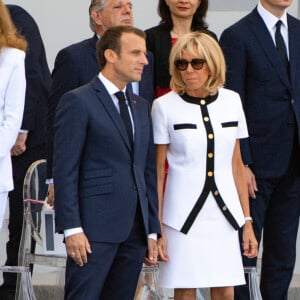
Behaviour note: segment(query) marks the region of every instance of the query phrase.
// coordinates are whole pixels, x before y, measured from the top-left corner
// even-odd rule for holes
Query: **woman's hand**
[[[157,242],[158,246],[158,252],[159,260],[164,261],[166,261],[165,262],[169,260],[169,258],[167,254],[167,242],[166,238],[164,234],[162,234],[162,235],[158,240]]]
[[[243,228],[243,253],[246,257],[250,258],[254,258],[255,257],[258,255],[258,244],[256,239],[254,233],[253,229],[252,224],[250,221],[246,221]]]

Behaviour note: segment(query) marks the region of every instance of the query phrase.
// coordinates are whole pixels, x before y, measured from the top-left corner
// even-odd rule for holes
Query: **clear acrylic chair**
[[[248,284],[250,300],[261,300],[262,298],[260,293],[258,275],[256,267],[244,267],[244,272],[246,276]],[[197,300],[206,300],[210,299],[208,295],[210,290],[206,289],[198,289],[197,292]]]
[[[51,248],[55,243],[54,236],[54,221],[52,213],[52,220],[47,218],[48,214],[46,214],[44,208],[47,207],[45,198],[46,199],[48,191],[48,186],[46,183],[46,160],[39,160],[31,164],[26,173],[24,180],[23,190],[24,210],[23,226],[19,251],[19,266],[23,266],[31,270],[33,285],[35,277],[38,282],[44,275],[44,282],[37,283],[42,285],[46,282],[49,288],[47,291],[47,298],[51,289],[50,297],[56,300],[62,299],[62,291],[64,284],[64,274],[66,259],[62,235],[60,238],[61,249],[63,249],[62,253],[57,255],[54,248]],[[20,276],[18,276],[16,296],[17,300],[24,300],[24,293],[23,282]],[[59,293],[59,295],[52,295],[52,293]],[[51,251],[47,248],[50,245]],[[50,285],[48,281],[52,281]]]
[[[34,293],[32,284],[30,271],[28,267],[20,266],[0,266],[0,272],[17,273],[20,281],[20,286],[22,289],[22,300],[36,300],[36,298]]]
[[[148,266],[144,265],[142,268],[140,275],[139,280],[137,287],[136,294],[134,300],[160,300],[164,299],[163,296],[162,290],[160,288],[158,282],[158,278],[159,266],[158,264],[154,266]]]
[[[257,270],[256,267],[244,267],[244,272],[248,277],[248,282],[249,290],[250,300],[260,300],[262,299],[259,287],[259,283]]]

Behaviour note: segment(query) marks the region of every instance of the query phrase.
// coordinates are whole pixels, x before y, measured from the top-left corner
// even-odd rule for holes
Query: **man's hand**
[[[156,240],[149,238],[148,239],[148,248],[147,255],[144,260],[145,264],[149,265],[153,265],[157,264],[158,253],[157,242]]]
[[[256,192],[258,191],[256,181],[255,176],[251,169],[247,166],[245,167],[246,171],[247,180],[248,190],[249,194],[252,199],[255,199],[256,197]]]
[[[92,253],[90,245],[86,236],[83,232],[75,234],[69,236],[65,238],[65,243],[68,256],[69,256],[80,266],[82,266],[87,263],[87,254],[88,254]]]
[[[14,156],[18,156],[22,154],[22,153],[26,151],[26,142],[28,134],[29,133],[19,133],[16,140],[15,144],[12,148],[11,151],[11,155]]]

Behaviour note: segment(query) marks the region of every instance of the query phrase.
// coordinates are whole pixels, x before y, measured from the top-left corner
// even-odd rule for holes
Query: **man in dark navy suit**
[[[99,73],[99,67],[96,56],[96,42],[108,28],[118,25],[133,25],[133,20],[132,3],[128,0],[92,0],[89,8],[90,26],[95,35],[91,38],[69,46],[61,50],[57,55],[53,72],[52,73],[53,82],[48,103],[47,124],[47,150],[48,172],[48,178],[52,178],[53,134],[53,126],[56,108],[61,96],[66,92],[82,85],[90,81],[95,75]],[[147,54],[148,64],[144,69],[141,81],[132,84],[133,91],[151,103],[154,99],[153,82],[153,56],[149,51]],[[50,183],[49,202],[53,202],[53,185]]]
[[[56,230],[64,233],[68,258],[66,268],[65,299],[76,300],[96,299],[107,300],[133,300],[137,282],[144,258],[150,265],[157,262],[157,251],[156,238],[160,230],[156,184],[155,151],[153,140],[150,107],[148,102],[128,89],[127,83],[141,80],[144,65],[148,64],[146,53],[145,32],[130,26],[115,26],[105,31],[97,45],[97,55],[102,71],[88,83],[64,94],[58,104],[54,127],[54,146],[53,169],[55,188]]]
[[[296,255],[296,241],[299,222],[300,198],[300,156],[299,145],[300,123],[300,21],[286,13],[286,9],[291,5],[292,0],[260,0],[257,7],[248,15],[222,33],[220,43],[224,51],[228,67],[227,76],[227,87],[239,92],[243,103],[249,131],[249,138],[241,144],[243,159],[247,169],[249,193],[251,197],[250,205],[256,237],[260,241],[263,228],[263,248],[261,278],[260,288],[264,300],[280,300],[287,299],[288,288],[292,278]],[[245,295],[246,287],[235,289],[235,299],[249,299],[249,295]],[[244,259],[244,265],[256,265],[256,260]]]
[[[6,265],[18,265],[18,253],[22,229],[23,215],[23,181],[26,172],[31,163],[38,159],[45,158],[45,129],[46,107],[51,81],[51,75],[48,66],[43,42],[37,25],[32,16],[21,7],[14,5],[7,5],[12,19],[19,32],[25,37],[29,45],[25,61],[26,83],[26,94],[24,111],[22,125],[15,144],[11,151],[14,177],[14,190],[9,193],[9,239],[6,246],[6,250],[7,256]],[[16,284],[16,274],[10,273],[4,273],[4,282],[0,289],[0,299],[14,299]],[[5,174],[0,175],[5,177]]]

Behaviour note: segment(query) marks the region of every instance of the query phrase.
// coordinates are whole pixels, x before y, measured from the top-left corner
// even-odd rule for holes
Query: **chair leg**
[[[20,273],[20,277],[19,286],[17,286],[16,295],[16,299],[19,300],[36,300],[35,294],[34,291],[32,284],[31,275],[30,271],[28,267],[23,267],[25,271]]]
[[[0,271],[5,272],[13,273],[17,273],[20,279],[17,286],[16,295],[15,299],[20,300],[36,300],[36,299],[32,284],[30,271],[28,267],[20,266],[13,267],[11,266],[0,266]]]
[[[261,295],[259,287],[258,276],[257,272],[256,267],[244,267],[244,271],[248,276],[248,282],[249,290],[250,300],[262,300]]]
[[[158,265],[156,266],[144,266],[141,271],[138,287],[136,294],[135,300],[149,299],[154,300],[159,300],[163,299],[162,292],[159,286],[158,279]]]

